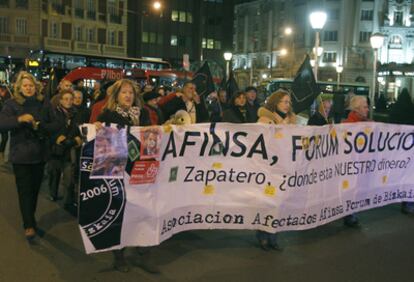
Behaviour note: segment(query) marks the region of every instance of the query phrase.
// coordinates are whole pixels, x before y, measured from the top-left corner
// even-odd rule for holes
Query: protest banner
[[[79,224],[86,252],[90,253],[130,246],[144,246],[157,245],[179,232],[198,229],[244,229],[276,232],[314,228],[353,213],[402,201],[414,202],[414,176],[413,172],[414,126],[409,126],[368,122],[364,123],[329,125],[319,127],[286,125],[248,124],[239,125],[225,123],[151,127],[151,131],[144,127],[129,127],[126,140],[128,151],[128,157],[122,178],[90,178],[93,169],[95,133],[93,125],[89,125],[87,140],[82,150],[81,163],[81,184],[79,204]],[[145,142],[154,147],[153,152],[142,157]],[[149,132],[154,132],[154,139],[149,139]]]

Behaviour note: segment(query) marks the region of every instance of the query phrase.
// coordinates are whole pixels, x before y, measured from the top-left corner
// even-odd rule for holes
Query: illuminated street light
[[[291,27],[286,27],[284,30],[284,34],[287,35],[291,35],[293,31]]]
[[[153,8],[156,10],[160,10],[162,5],[161,4],[159,1],[155,1],[153,4]]]
[[[376,74],[378,55],[378,49],[382,47],[384,42],[384,35],[380,33],[375,33],[371,35],[370,39],[371,47],[372,47],[374,52],[373,69],[373,76],[371,93],[370,98],[370,118],[372,119],[373,115],[373,111],[375,104],[375,98],[376,78]]]
[[[284,48],[280,50],[280,56],[284,56],[288,54],[288,53],[287,49]]]
[[[321,11],[315,11],[310,14],[310,22],[312,27],[315,31],[315,50],[319,51],[320,31],[324,26],[326,22],[327,18],[327,14],[325,12]],[[318,52],[315,52],[315,63],[314,72],[315,78],[317,81],[318,73]]]
[[[230,52],[225,52],[223,55],[226,62],[226,74],[227,80],[229,79],[230,75],[230,62],[232,58],[233,54]]]
[[[337,88],[339,91],[340,80],[340,76],[343,71],[343,67],[342,65],[338,65],[336,66],[337,78]]]

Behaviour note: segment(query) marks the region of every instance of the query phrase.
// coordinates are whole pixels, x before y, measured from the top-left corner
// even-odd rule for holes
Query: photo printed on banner
[[[91,174],[91,179],[102,178],[123,178],[124,171],[127,161],[128,156],[127,133],[125,128],[120,129],[109,127],[104,127],[96,132],[93,163]]]
[[[140,133],[141,143],[141,154],[140,158],[143,160],[152,159],[156,159],[158,158],[160,154],[161,138],[162,133],[160,128],[158,127],[149,127],[147,128],[143,128]]]

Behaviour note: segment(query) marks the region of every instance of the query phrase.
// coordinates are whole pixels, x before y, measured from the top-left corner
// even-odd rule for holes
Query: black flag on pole
[[[227,93],[228,97],[231,97],[239,91],[239,88],[233,74],[233,72],[230,72],[229,78],[227,82],[226,81],[225,89]]]
[[[304,61],[298,71],[292,85],[292,104],[294,112],[298,113],[309,108],[320,93],[320,91],[316,83],[313,71],[311,66],[310,61],[309,55],[307,55]]]
[[[211,73],[207,62],[205,62],[201,68],[195,73],[191,82],[195,84],[196,86],[196,90],[199,96],[203,97],[215,91],[215,88]]]

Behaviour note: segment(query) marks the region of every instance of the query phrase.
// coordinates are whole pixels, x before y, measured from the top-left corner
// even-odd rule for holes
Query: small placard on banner
[[[129,183],[130,185],[149,184],[155,183],[156,178],[160,164],[159,161],[137,161],[139,162],[135,162],[133,168],[131,172],[131,175]]]

